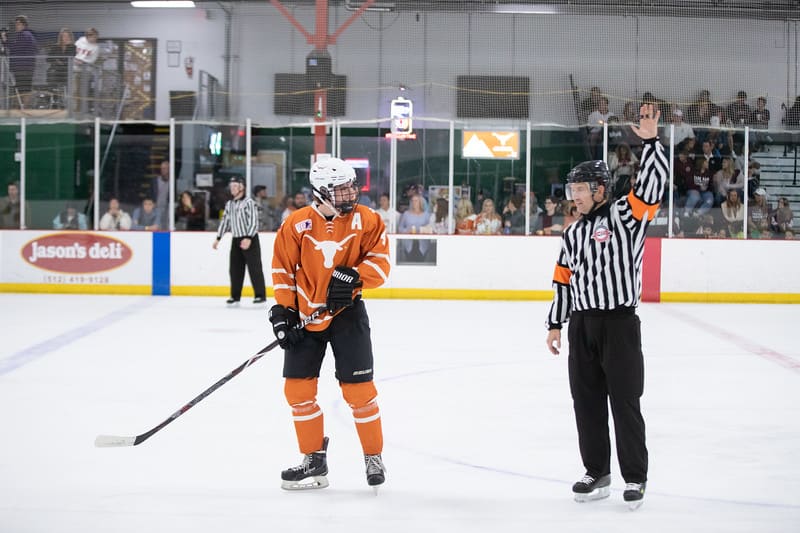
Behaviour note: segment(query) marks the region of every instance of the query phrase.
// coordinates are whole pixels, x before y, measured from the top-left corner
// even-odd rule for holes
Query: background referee
[[[238,305],[241,297],[246,265],[253,286],[255,295],[254,304],[266,303],[266,291],[261,258],[261,252],[258,233],[258,207],[252,198],[245,197],[245,187],[244,180],[241,176],[235,175],[230,180],[229,186],[232,197],[226,204],[213,247],[216,250],[222,237],[229,229],[233,237],[230,251],[229,268],[231,290],[227,305]]]
[[[645,424],[639,407],[644,384],[644,365],[641,347],[640,321],[635,312],[641,294],[641,270],[646,228],[658,209],[668,175],[668,162],[657,136],[657,125],[660,114],[650,104],[641,106],[639,126],[632,129],[644,140],[641,164],[635,184],[626,197],[609,202],[610,173],[604,161],[590,161],[579,164],[568,174],[566,192],[582,216],[564,231],[561,250],[554,273],[554,298],[547,321],[547,347],[554,354],[560,353],[562,324],[569,319],[569,379],[577,425],[580,452],[587,474],[572,487],[575,499],[582,502],[607,497],[610,491],[610,444],[608,422],[608,401],[614,417],[617,451],[621,473],[626,482],[624,499],[632,509],[638,508],[643,500],[647,478],[648,454],[645,442]]]

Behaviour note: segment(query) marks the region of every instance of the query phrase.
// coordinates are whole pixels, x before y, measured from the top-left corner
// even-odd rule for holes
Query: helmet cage
[[[341,214],[346,214],[352,211],[357,204],[359,195],[357,179],[353,179],[346,183],[330,186],[324,186],[320,188],[313,187],[313,196],[321,203],[327,205]]]

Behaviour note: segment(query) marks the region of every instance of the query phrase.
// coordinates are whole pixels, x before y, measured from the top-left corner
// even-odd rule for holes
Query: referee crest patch
[[[295,224],[295,230],[299,233],[303,233],[301,232],[306,231],[311,230],[312,226],[312,220],[310,219],[306,219],[304,220],[299,222]]]
[[[592,239],[600,243],[605,242],[609,240],[612,234],[610,230],[604,221],[599,221],[592,235]]]

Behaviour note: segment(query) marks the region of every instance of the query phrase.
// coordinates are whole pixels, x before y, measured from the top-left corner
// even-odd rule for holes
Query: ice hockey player
[[[378,213],[358,204],[359,188],[353,167],[338,158],[317,160],[309,173],[314,200],[312,205],[294,211],[279,228],[275,239],[272,273],[276,304],[270,309],[269,320],[284,352],[285,396],[291,408],[300,451],[305,456],[301,464],[282,472],[282,488],[289,490],[326,487],[328,437],[324,436],[323,413],[316,400],[318,379],[326,347],[330,344],[335,362],[335,372],[344,398],[351,408],[364,455],[367,483],[375,489],[385,481],[385,469],[381,456],[383,444],[381,420],[373,377],[373,357],[369,320],[360,289],[378,287],[386,281],[390,270],[389,245],[384,224]],[[295,326],[324,306],[326,310],[302,329]]]

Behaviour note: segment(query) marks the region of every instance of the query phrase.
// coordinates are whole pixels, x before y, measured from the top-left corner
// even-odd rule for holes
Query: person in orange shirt
[[[276,304],[270,310],[269,318],[281,347],[285,350],[283,371],[285,396],[291,408],[300,451],[305,455],[302,464],[282,471],[282,488],[291,490],[328,487],[326,452],[329,438],[324,435],[323,414],[316,400],[318,379],[326,348],[330,343],[335,361],[336,375],[345,401],[350,405],[364,454],[368,484],[376,489],[385,482],[385,468],[382,461],[383,442],[381,420],[373,378],[373,357],[368,314],[361,298],[361,289],[380,287],[387,279],[390,271],[389,244],[384,223],[379,213],[358,204],[358,182],[353,168],[341,159],[331,158],[315,162],[310,172],[310,181],[313,191],[313,204],[293,211],[276,233],[272,266],[272,275]],[[323,310],[302,328],[296,327],[319,310]]]

